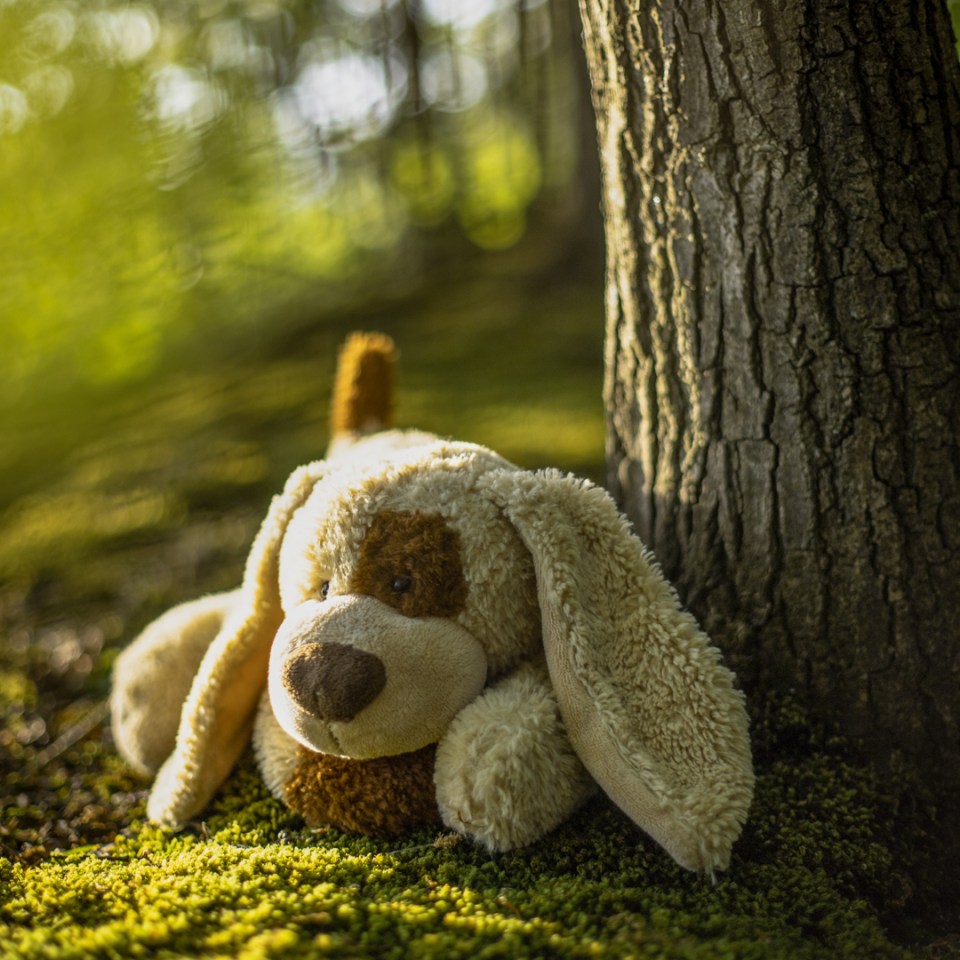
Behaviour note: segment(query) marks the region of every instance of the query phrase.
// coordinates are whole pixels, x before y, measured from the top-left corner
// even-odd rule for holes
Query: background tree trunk
[[[607,241],[607,347],[608,461],[611,487],[685,599],[756,690],[795,688],[874,760],[902,765],[956,797],[960,788],[960,139],[960,75],[951,27],[942,0],[776,0],[582,0],[582,15],[598,125]]]

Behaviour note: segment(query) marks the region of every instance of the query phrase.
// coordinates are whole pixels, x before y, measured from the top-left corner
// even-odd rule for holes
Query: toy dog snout
[[[268,674],[269,699],[281,728],[308,749],[360,760],[409,752],[438,741],[455,715],[481,692],[486,681],[488,664],[482,645],[467,630],[450,619],[437,617],[409,618],[374,597],[350,594],[306,601],[291,609],[274,639]]]
[[[309,643],[296,649],[283,663],[281,674],[282,686],[297,706],[321,720],[346,722],[375,700],[386,685],[386,668],[379,657],[350,645],[336,642]]]

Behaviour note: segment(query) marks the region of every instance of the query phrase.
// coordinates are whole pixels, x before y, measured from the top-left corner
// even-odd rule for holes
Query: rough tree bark
[[[960,73],[944,0],[582,0],[581,10],[599,134],[607,244],[607,380],[609,480],[614,491],[688,604],[739,663],[750,662],[754,689],[795,687],[876,761],[898,763],[960,796],[960,144]]]

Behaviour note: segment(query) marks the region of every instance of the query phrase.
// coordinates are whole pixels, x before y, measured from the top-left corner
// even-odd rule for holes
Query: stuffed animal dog
[[[604,490],[556,472],[527,473],[485,448],[420,433],[389,430],[393,344],[381,335],[353,335],[340,353],[329,457],[296,470],[274,500],[251,550],[240,589],[178,606],[150,625],[116,661],[112,707],[115,741],[132,766],[157,777],[148,802],[149,817],[164,824],[179,826],[203,810],[251,739],[268,788],[311,822],[382,836],[440,821],[496,851],[532,842],[567,818],[598,786],[685,868],[707,870],[725,867],[751,800],[753,781],[745,709],[731,675]]]

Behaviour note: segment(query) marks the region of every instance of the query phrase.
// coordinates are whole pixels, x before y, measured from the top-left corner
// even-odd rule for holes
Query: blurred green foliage
[[[377,325],[406,345],[429,342],[427,353],[408,353],[404,375],[420,382],[421,408],[435,409],[438,395],[457,404],[457,417],[412,416],[404,423],[475,439],[536,460],[555,421],[536,413],[551,384],[566,383],[559,465],[597,475],[602,454],[600,232],[596,198],[577,168],[592,139],[577,61],[576,10],[554,0],[0,0],[0,530],[5,531],[0,577],[33,578],[39,554],[80,559],[111,535],[196,522],[149,487],[112,496],[109,478],[75,483],[71,464],[99,441],[158,433],[169,446],[187,426],[157,397],[172,390],[211,433],[224,430],[223,411],[209,412],[206,401],[241,371],[256,385],[270,363],[286,377],[274,378],[278,408],[323,401],[336,345],[349,327]],[[304,446],[288,443],[275,468],[257,478],[263,495],[297,462],[322,452],[323,428],[316,426]],[[562,289],[546,300],[537,287],[558,262]],[[135,442],[112,447],[114,478],[135,451]],[[256,412],[248,408],[243,444],[263,441]],[[569,270],[570,246],[586,238],[586,267]],[[225,507],[236,480],[229,476],[216,495]],[[292,356],[307,361],[296,375],[283,365]],[[471,376],[477,385],[469,397],[456,391]],[[301,391],[291,377],[307,376]]]
[[[575,172],[578,139],[568,133],[577,90],[570,60],[575,12],[560,4],[437,0],[139,0],[4,0],[0,7],[0,311],[5,347],[0,354],[0,407],[140,380],[186,358],[298,325],[373,289],[403,292],[436,265],[437,237],[453,232],[481,249],[506,249],[523,237],[531,204],[558,208]]]

